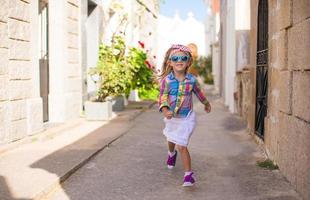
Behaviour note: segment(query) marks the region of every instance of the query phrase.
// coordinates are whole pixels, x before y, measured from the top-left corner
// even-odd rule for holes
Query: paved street
[[[245,126],[238,117],[228,112],[216,97],[212,97],[213,112],[209,114],[204,113],[202,105],[196,101],[195,109],[197,113],[197,127],[191,139],[189,147],[192,159],[192,164],[197,180],[196,185],[190,189],[181,187],[183,172],[181,158],[178,156],[176,168],[168,171],[165,164],[167,151],[165,138],[162,134],[163,124],[162,116],[157,110],[156,106],[145,112],[135,119],[134,124],[128,132],[102,151],[63,183],[62,187],[57,189],[49,195],[49,199],[56,200],[74,199],[79,200],[141,200],[152,199],[157,200],[176,199],[239,200],[295,200],[300,198],[278,170],[272,171],[260,168],[255,162],[263,157],[262,151],[249,135],[245,131]]]

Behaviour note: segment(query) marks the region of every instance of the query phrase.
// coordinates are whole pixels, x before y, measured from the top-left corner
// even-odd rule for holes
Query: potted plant
[[[97,92],[96,97],[89,101],[85,103],[85,108],[86,118],[92,120],[104,120],[109,119],[112,115],[112,111],[120,111],[124,109],[124,94],[127,88],[130,87],[129,82],[131,75],[130,68],[126,66],[125,49],[126,48],[124,40],[121,36],[115,36],[112,40],[111,45],[101,44],[99,51],[99,59],[96,67],[90,69],[89,73],[93,80],[97,86]],[[101,110],[105,108],[105,111]]]
[[[86,104],[85,108],[86,118],[91,119],[97,118],[103,108],[95,108],[94,104],[105,104],[106,114],[103,115],[109,118],[110,114],[112,115],[112,111],[120,111],[124,109],[124,95],[129,96],[130,91],[141,88],[147,90],[154,86],[154,71],[155,67],[150,64],[147,60],[147,55],[142,48],[130,47],[127,52],[125,42],[122,36],[113,36],[112,39],[111,45],[101,44],[99,51],[99,59],[97,65],[88,72],[97,85],[97,94],[94,99]],[[91,105],[93,111],[87,111],[88,105]],[[111,105],[113,109],[106,108]],[[88,114],[92,114],[93,117],[89,117]]]

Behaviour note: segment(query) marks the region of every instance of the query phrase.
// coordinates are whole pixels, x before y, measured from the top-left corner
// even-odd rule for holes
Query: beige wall
[[[6,143],[20,139],[43,130],[43,112],[42,99],[40,95],[39,46],[40,48],[39,27],[38,0],[0,0],[0,104],[0,143]],[[81,105],[81,79],[79,59],[80,54],[78,17],[79,19],[79,1],[75,0],[70,0],[66,1],[49,1],[58,4],[62,4],[63,10],[55,9],[58,7],[49,7],[50,14],[57,13],[58,17],[50,19],[50,67],[50,90],[49,103],[50,121],[55,122],[61,121],[62,122],[79,116]],[[56,112],[60,117],[51,115]],[[63,20],[56,21],[63,15]],[[58,28],[63,24],[65,29]],[[65,11],[63,14],[59,11]]]
[[[277,164],[282,172],[304,199],[310,199],[310,111],[310,56],[310,2],[307,0],[272,0],[268,1],[269,17],[269,43],[268,94],[268,107],[267,116],[265,119],[265,132],[264,145],[269,157]],[[253,0],[251,3],[251,30],[250,74],[251,78],[250,93],[252,105],[249,109],[248,124],[250,132],[254,134],[255,90],[255,73],[256,51],[257,15],[258,0]]]
[[[36,21],[32,12],[33,7],[38,7],[38,3],[30,0],[25,1],[15,0],[1,0],[0,15],[0,143],[13,141],[24,137],[29,134],[42,130],[42,101],[40,97],[36,86],[38,79],[38,70],[34,67],[38,67],[38,62],[35,62],[33,56],[37,48],[37,42],[32,37],[37,34],[37,30],[33,29]]]

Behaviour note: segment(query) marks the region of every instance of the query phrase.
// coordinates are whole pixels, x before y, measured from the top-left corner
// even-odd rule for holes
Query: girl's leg
[[[180,152],[183,163],[184,171],[186,172],[190,172],[191,170],[191,158],[188,150],[187,147],[180,146],[178,145],[177,147],[179,152]]]
[[[168,141],[168,146],[169,152],[174,152],[175,150],[175,144],[171,142]]]
[[[175,150],[175,144],[171,142],[168,141],[168,156],[167,163],[168,169],[173,169],[173,166],[174,168],[176,162],[177,152]]]

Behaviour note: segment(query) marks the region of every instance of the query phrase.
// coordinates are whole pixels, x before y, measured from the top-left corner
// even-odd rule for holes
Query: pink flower
[[[152,66],[149,61],[145,60],[145,62],[144,62],[148,67],[149,68],[153,67]]]
[[[139,44],[143,49],[145,45],[143,42],[139,41],[138,42]]]

